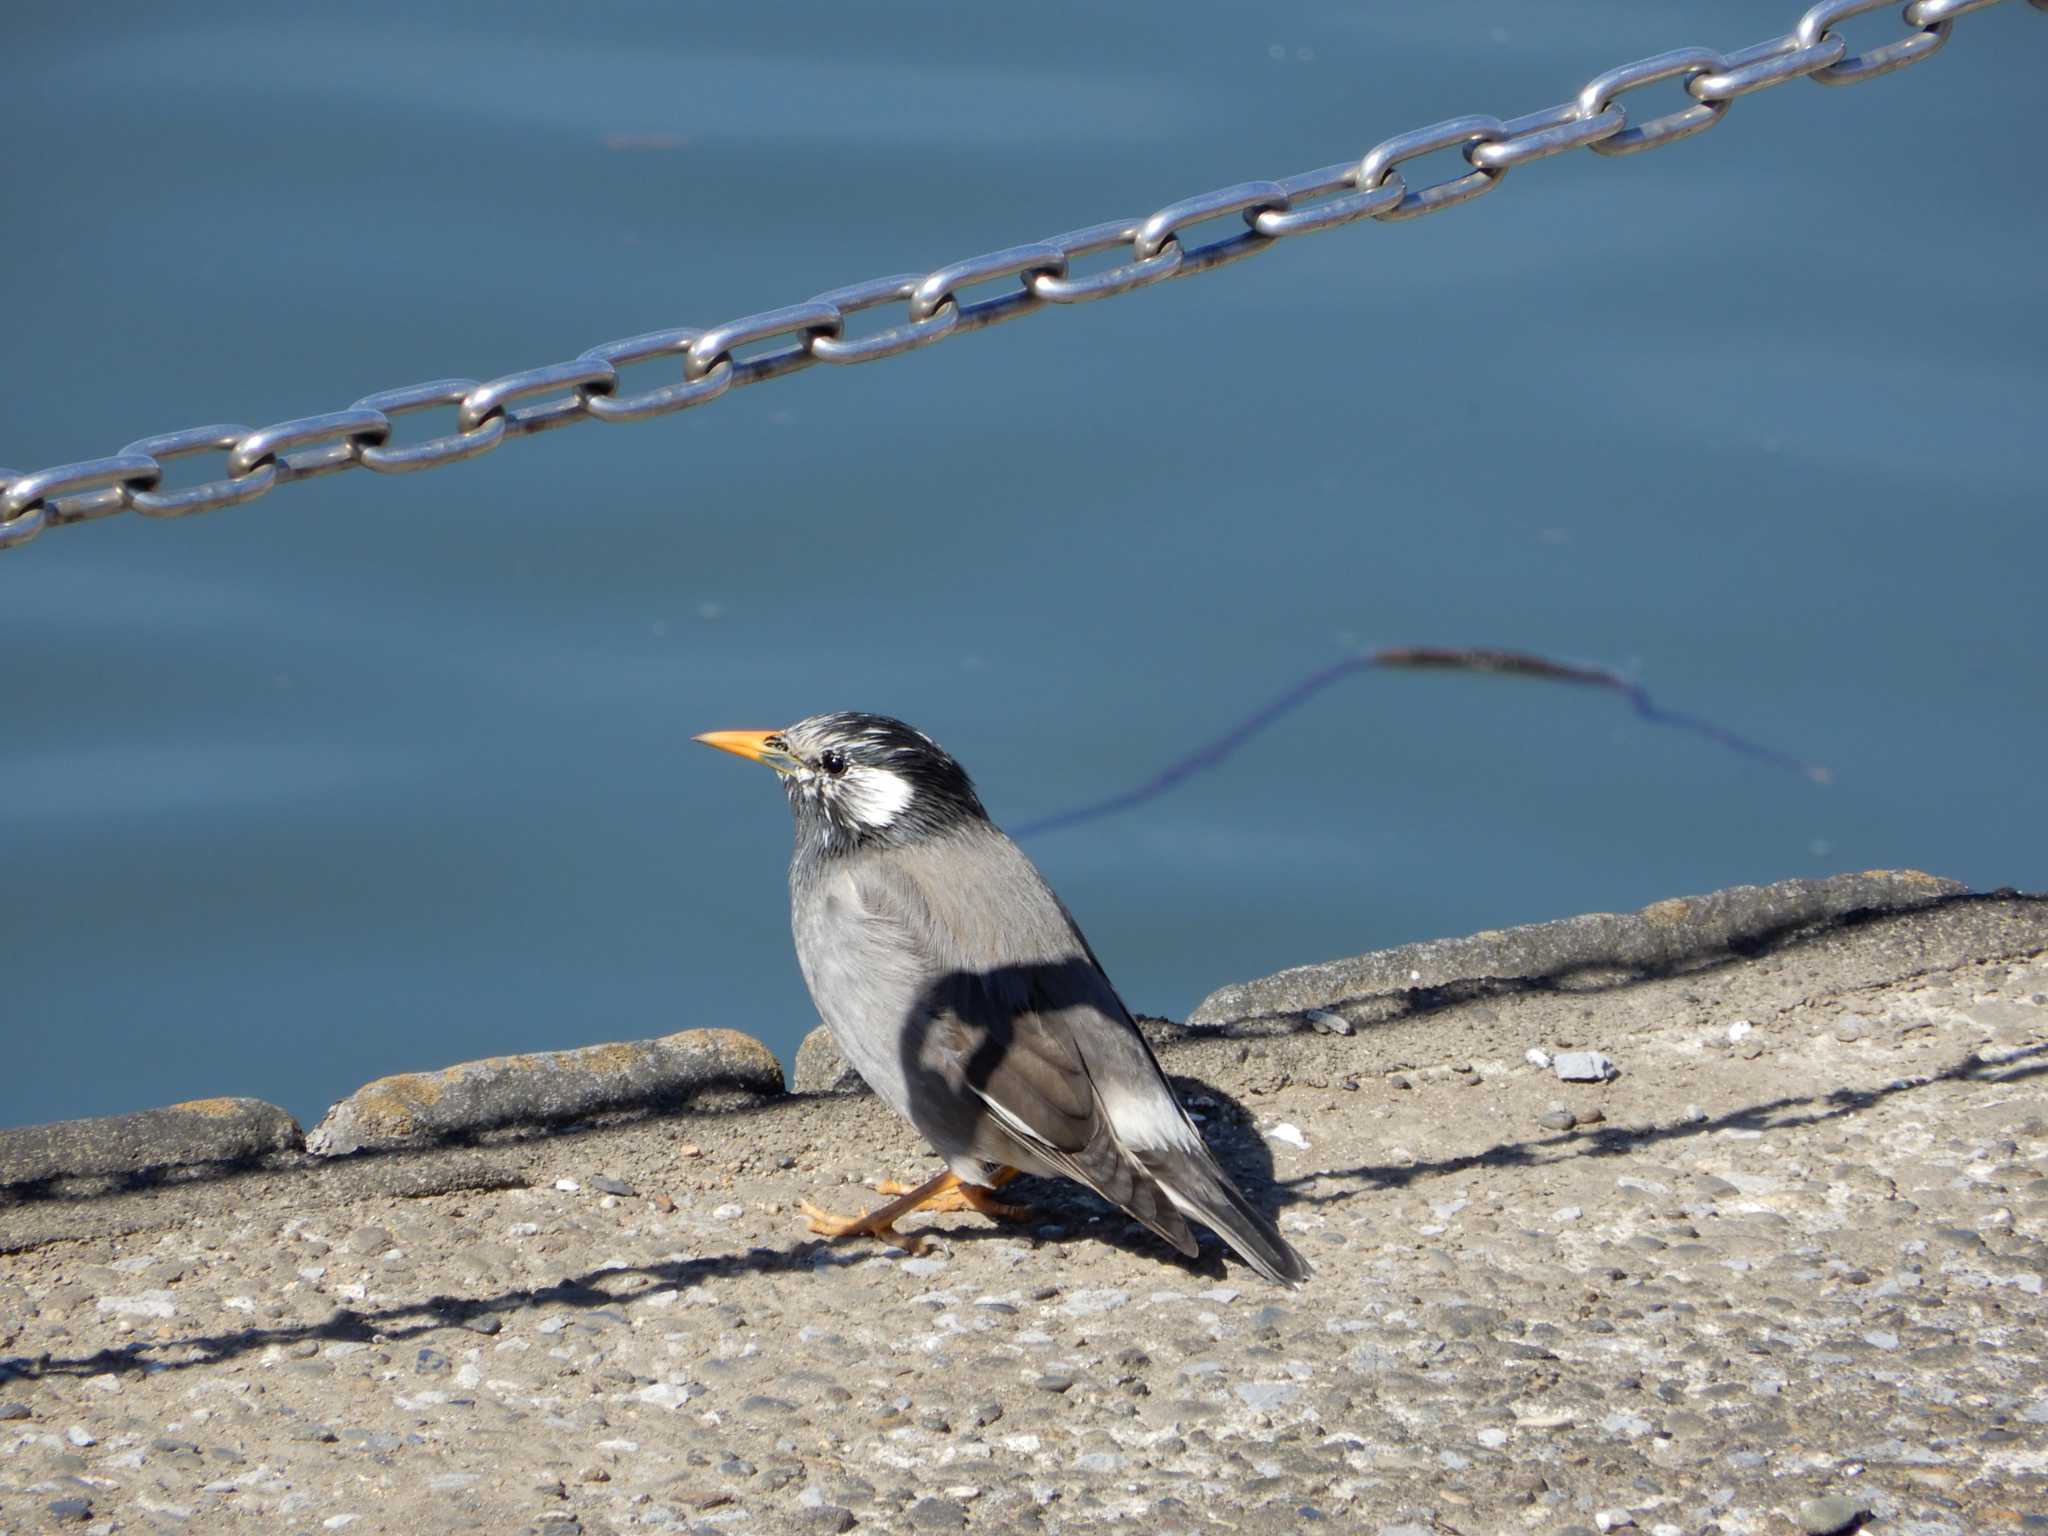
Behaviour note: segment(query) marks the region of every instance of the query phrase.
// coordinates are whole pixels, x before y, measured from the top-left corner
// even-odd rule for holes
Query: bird
[[[812,1231],[834,1239],[867,1236],[915,1248],[893,1225],[914,1210],[971,1210],[997,1217],[1028,1215],[993,1195],[1018,1173],[1067,1178],[1087,1186],[1191,1259],[1199,1253],[1189,1219],[1209,1225],[1257,1274],[1286,1287],[1304,1283],[1311,1267],[1218,1165],[1075,921],[1028,857],[991,819],[965,769],[929,736],[888,715],[837,711],[808,717],[777,731],[709,731],[693,739],[772,768],[786,791],[796,833],[789,874],[792,930],[800,969],[819,1014],[848,1063],[939,1154],[946,1170],[914,1188],[882,1186],[901,1197],[859,1217],[837,1217],[803,1202]]]

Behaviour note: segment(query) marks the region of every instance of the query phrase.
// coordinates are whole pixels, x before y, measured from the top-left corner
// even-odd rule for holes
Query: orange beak
[[[779,773],[791,771],[797,766],[796,761],[786,752],[768,744],[779,734],[771,731],[714,731],[697,735],[693,739],[712,747],[738,755],[773,768]]]

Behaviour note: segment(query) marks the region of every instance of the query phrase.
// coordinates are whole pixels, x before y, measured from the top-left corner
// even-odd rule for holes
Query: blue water
[[[311,1116],[370,1076],[487,1055],[723,1024],[789,1052],[811,1022],[785,924],[786,814],[771,779],[688,738],[844,706],[901,713],[957,751],[1001,820],[1026,821],[1135,783],[1305,672],[1364,644],[1511,646],[1619,667],[1683,708],[1835,770],[1826,787],[1638,720],[1613,696],[1527,681],[1384,674],[1351,679],[1167,800],[1032,845],[1134,1006],[1174,1014],[1220,983],[1360,949],[1795,875],[1910,864],[1985,886],[2048,884],[2048,558],[2041,437],[2048,284],[2036,131],[2048,17],[2015,2],[1969,18],[1925,68],[1849,91],[1794,85],[1739,103],[1710,136],[1628,161],[1577,155],[1520,170],[1486,200],[1431,220],[1318,234],[1217,274],[1019,323],[866,369],[816,369],[653,424],[578,427],[408,479],[348,473],[177,524],[113,518],[0,556],[0,1124],[245,1092]],[[444,374],[488,377],[661,325],[710,322],[1342,157],[1437,117],[1547,106],[1605,66],[1696,40],[1733,48],[1787,28],[1792,5],[1411,5],[560,7],[299,9],[10,9],[0,462],[27,470],[209,420],[263,424]]]

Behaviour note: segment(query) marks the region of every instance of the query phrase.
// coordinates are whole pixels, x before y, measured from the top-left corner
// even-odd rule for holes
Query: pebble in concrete
[[[1578,1082],[1583,1081],[1598,1082],[1611,1080],[1619,1075],[1619,1068],[1610,1058],[1601,1052],[1588,1050],[1574,1050],[1558,1053],[1552,1062],[1553,1071],[1560,1080]]]

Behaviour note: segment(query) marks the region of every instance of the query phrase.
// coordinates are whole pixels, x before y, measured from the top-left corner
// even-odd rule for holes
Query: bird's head
[[[799,851],[847,851],[863,845],[905,843],[987,817],[965,770],[929,737],[896,719],[871,713],[841,712],[808,717],[779,731],[724,731],[701,734],[696,740],[767,765],[781,777],[797,826]]]

